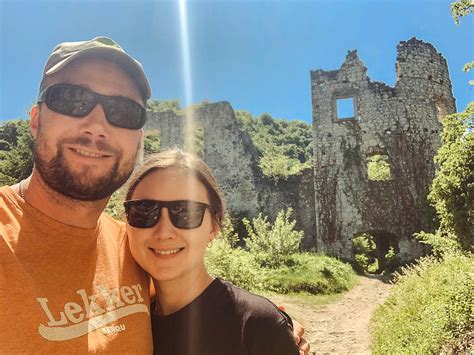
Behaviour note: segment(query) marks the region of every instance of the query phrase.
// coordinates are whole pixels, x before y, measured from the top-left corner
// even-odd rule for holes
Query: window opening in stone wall
[[[349,97],[347,98],[340,98],[336,99],[337,113],[337,118],[340,119],[355,119],[354,98],[355,97]]]
[[[392,179],[391,174],[391,169],[388,155],[376,154],[368,157],[367,162],[367,171],[368,179],[374,181],[387,181]]]
[[[444,118],[447,114],[447,105],[445,100],[443,99],[445,98],[438,98],[435,103],[436,109],[437,118],[439,122],[442,122]]]

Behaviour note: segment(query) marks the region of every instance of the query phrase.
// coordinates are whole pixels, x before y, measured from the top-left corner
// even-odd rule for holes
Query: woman
[[[126,198],[127,230],[131,252],[138,263],[152,276],[158,299],[151,306],[155,353],[160,354],[192,355],[253,354],[290,355],[299,353],[292,334],[291,320],[267,299],[247,292],[221,279],[213,279],[206,270],[204,260],[205,248],[218,234],[224,214],[224,204],[215,180],[207,166],[198,158],[179,150],[170,150],[151,156],[132,176]]]

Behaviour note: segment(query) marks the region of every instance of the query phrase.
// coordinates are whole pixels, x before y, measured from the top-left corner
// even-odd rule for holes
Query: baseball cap
[[[105,57],[122,67],[131,77],[137,85],[143,98],[146,100],[150,98],[151,94],[151,89],[147,78],[143,70],[141,63],[132,57],[126,52],[113,40],[107,37],[101,36],[86,41],[70,42],[65,42],[61,43],[54,48],[46,63],[43,71],[43,75],[40,88],[42,88],[45,78],[58,72],[68,65],[68,64],[77,59],[86,56],[95,57],[93,56]]]

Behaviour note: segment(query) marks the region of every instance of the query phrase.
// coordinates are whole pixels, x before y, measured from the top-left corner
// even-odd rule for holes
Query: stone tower
[[[386,250],[392,245],[403,261],[416,256],[421,252],[420,247],[411,237],[414,232],[432,229],[434,215],[426,199],[435,168],[433,158],[440,143],[441,121],[444,115],[456,112],[446,59],[430,44],[414,38],[399,43],[396,65],[397,78],[395,87],[371,81],[367,74],[367,69],[358,57],[357,51],[349,51],[345,61],[339,70],[327,71],[319,70],[311,71],[314,143],[316,245],[318,250],[328,254],[348,259],[352,258],[352,238],[364,232],[369,232],[375,237],[378,249]],[[372,178],[369,168],[375,161],[382,162],[389,172],[383,179]],[[349,115],[338,111],[349,102]]]

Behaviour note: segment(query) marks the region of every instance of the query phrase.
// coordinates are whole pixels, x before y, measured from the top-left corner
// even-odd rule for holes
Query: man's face
[[[50,111],[44,103],[40,108],[34,107],[31,116],[31,126],[33,135],[36,139],[35,158],[35,167],[46,184],[55,191],[72,198],[87,201],[92,201],[107,198],[126,181],[134,168],[144,130],[130,130],[110,125],[107,121],[101,103],[97,105],[90,114],[83,118],[75,118]],[[80,59],[71,63],[49,80],[49,85],[63,83],[79,85],[104,95],[121,96],[143,103],[138,90],[133,81],[118,66],[102,59]]]

